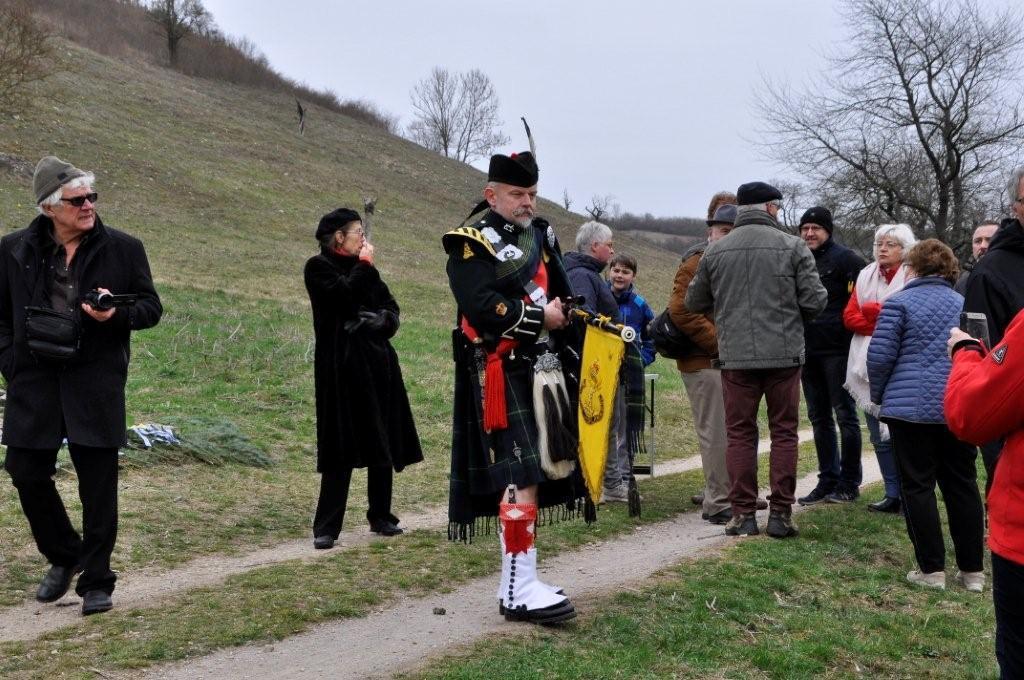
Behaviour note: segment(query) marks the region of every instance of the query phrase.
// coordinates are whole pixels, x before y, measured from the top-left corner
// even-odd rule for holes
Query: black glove
[[[377,334],[381,334],[385,329],[387,323],[386,312],[384,311],[375,312],[369,311],[359,311],[360,318],[363,319],[363,326],[372,333]]]
[[[373,334],[384,339],[390,339],[396,334],[399,327],[399,319],[396,313],[386,308],[376,312],[360,312],[360,316],[365,319],[362,323],[368,331]]]

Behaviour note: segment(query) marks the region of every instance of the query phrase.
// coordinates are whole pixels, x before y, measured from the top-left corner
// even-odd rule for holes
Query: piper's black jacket
[[[46,266],[53,225],[49,218],[40,214],[27,228],[0,238],[0,370],[7,382],[7,398],[3,422],[3,444],[10,446],[41,449],[57,449],[65,436],[75,444],[105,448],[121,447],[126,441],[125,387],[130,356],[130,331],[154,327],[162,316],[162,306],[152,281],[149,263],[141,241],[125,233],[104,226],[98,215],[92,231],[75,252],[73,264],[80,289],[85,292],[102,286],[114,293],[133,293],[139,296],[134,306],[118,308],[111,319],[100,323],[78,310],[82,329],[79,357],[63,365],[38,361],[30,352],[25,340],[25,306],[50,307]]]
[[[968,280],[964,308],[968,312],[983,312],[987,318],[991,343],[993,347],[1000,342],[1010,322],[1024,306],[1024,229],[1018,220],[1010,218],[1004,220],[991,241],[987,253],[976,264]]]

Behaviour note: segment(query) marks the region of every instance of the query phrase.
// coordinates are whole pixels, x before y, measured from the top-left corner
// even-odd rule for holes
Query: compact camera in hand
[[[98,311],[105,311],[119,307],[129,306],[135,303],[138,296],[135,294],[114,294],[97,290],[91,290],[82,297],[81,301]]]

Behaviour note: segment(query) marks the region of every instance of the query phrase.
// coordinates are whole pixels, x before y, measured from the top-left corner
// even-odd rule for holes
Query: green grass
[[[172,597],[158,607],[114,611],[41,636],[37,641],[18,643],[0,643],[0,674],[4,677],[76,677],[89,668],[136,668],[167,661],[203,655],[220,648],[252,642],[281,639],[329,619],[360,616],[403,595],[428,593],[440,583],[447,587],[495,572],[498,566],[495,537],[486,535],[469,545],[449,543],[440,529],[432,531],[416,531],[396,540],[377,540],[366,546],[340,549],[334,555],[311,562],[285,562],[232,576],[219,586],[194,589]],[[601,506],[598,523],[588,526],[579,521],[554,524],[542,528],[542,560],[591,543],[620,536],[637,526],[661,521],[685,512],[699,511],[688,499],[704,485],[700,470],[641,481],[645,498],[642,518],[629,518],[623,505]],[[814,467],[805,449],[800,474]],[[761,465],[761,480],[766,481],[767,466]]]
[[[952,585],[945,593],[923,590],[905,583],[904,576],[914,563],[902,519],[865,512],[862,504],[820,507],[800,518],[801,537],[781,542],[764,537],[744,540],[714,558],[687,561],[667,570],[639,591],[630,590],[587,606],[576,624],[560,630],[534,629],[523,638],[489,639],[410,677],[466,680],[492,678],[496,668],[506,677],[535,678],[905,678],[981,678],[997,676],[993,645],[994,622],[990,591],[974,595]]]

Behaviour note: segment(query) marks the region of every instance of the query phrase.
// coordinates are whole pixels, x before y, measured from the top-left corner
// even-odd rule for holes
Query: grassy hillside
[[[318,480],[313,471],[312,331],[301,276],[303,261],[317,251],[312,235],[319,216],[338,205],[360,206],[365,194],[379,198],[373,233],[380,268],[403,310],[403,326],[396,340],[428,461],[397,477],[397,513],[415,505],[444,502],[448,461],[451,372],[448,334],[455,313],[447,288],[439,235],[459,222],[481,194],[483,174],[344,116],[311,106],[305,137],[297,134],[293,100],[286,96],[190,78],[152,66],[120,62],[62,42],[73,69],[56,75],[39,88],[40,106],[0,125],[0,152],[31,165],[50,152],[96,173],[103,221],[144,239],[166,310],[161,326],[135,335],[129,387],[129,420],[172,423],[186,415],[203,415],[232,420],[278,461],[271,470],[193,465],[125,471],[122,487],[122,530],[115,558],[116,569],[179,563],[197,554],[238,549],[248,544],[307,534]],[[0,603],[22,600],[42,570],[11,486],[3,481],[0,492]],[[694,451],[688,411],[674,366],[660,359],[658,451],[667,458]],[[657,308],[666,302],[678,257],[623,234],[616,238],[617,249],[633,252],[641,263],[641,288]],[[0,229],[4,234],[26,225],[35,214],[30,195],[31,172],[0,169]],[[543,200],[540,212],[550,218],[567,247],[581,218]],[[348,523],[362,522],[363,493],[356,489]],[[545,130],[536,130],[539,146],[543,182]],[[57,476],[68,492],[74,483],[72,475]]]

